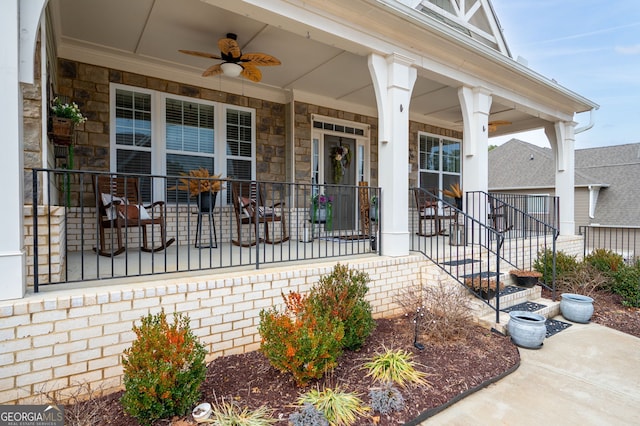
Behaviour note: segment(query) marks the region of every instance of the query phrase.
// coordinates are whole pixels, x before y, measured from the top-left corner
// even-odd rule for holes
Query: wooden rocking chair
[[[154,252],[163,250],[174,242],[174,237],[166,241],[165,230],[165,202],[157,201],[149,205],[143,206],[141,202],[138,186],[138,179],[133,177],[120,177],[101,175],[94,177],[93,182],[98,214],[99,238],[99,247],[93,248],[97,253],[103,256],[113,257],[122,253],[126,250],[126,245],[123,241],[123,229],[137,227],[141,227],[143,240],[141,250],[148,252]],[[160,229],[160,237],[161,245],[151,248],[148,243],[147,230],[147,225],[158,225]],[[105,229],[112,229],[116,234],[116,241],[117,245],[109,250],[105,249]]]
[[[414,193],[416,205],[418,212],[418,230],[417,235],[427,237],[445,234],[445,229],[442,222],[444,220],[449,220],[456,221],[457,215],[454,209],[445,203],[441,208],[438,198],[432,193],[420,188],[414,188]],[[427,234],[425,229],[427,221],[432,221],[431,233]]]
[[[286,223],[284,208],[284,203],[278,202],[265,203],[266,199],[263,188],[258,191],[256,182],[231,182],[232,198],[237,228],[237,239],[231,239],[234,245],[245,247],[253,246],[259,242],[264,242],[270,244],[278,244],[289,240]],[[275,223],[280,223],[281,230],[279,239],[273,239],[270,228],[275,228]],[[242,229],[242,225],[253,225],[249,234],[249,238],[243,238]],[[264,224],[264,239],[259,237],[259,224]]]

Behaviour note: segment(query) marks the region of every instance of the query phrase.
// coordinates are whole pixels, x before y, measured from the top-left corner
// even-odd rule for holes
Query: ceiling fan
[[[218,42],[218,46],[220,50],[220,56],[208,53],[188,50],[178,50],[182,53],[202,57],[214,59],[220,59],[224,62],[213,65],[205,70],[202,75],[204,77],[222,74],[233,77],[241,76],[251,81],[258,82],[262,79],[262,73],[256,66],[274,66],[282,64],[278,59],[270,55],[262,53],[242,53],[237,42],[237,35],[233,33],[228,33],[225,38],[221,38]]]
[[[488,128],[490,133],[496,131],[499,126],[509,125],[513,124],[510,121],[498,120],[494,121],[492,121],[488,122]]]

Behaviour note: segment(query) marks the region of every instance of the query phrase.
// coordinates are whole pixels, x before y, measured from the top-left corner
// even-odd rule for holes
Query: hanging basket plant
[[[76,125],[84,123],[87,119],[81,112],[78,106],[75,102],[71,103],[64,103],[57,97],[53,99],[50,111],[51,131],[50,135],[54,143],[58,145],[71,145]]]
[[[333,170],[333,175],[334,183],[341,183],[343,177],[346,169],[350,166],[352,153],[347,146],[344,146],[340,143],[339,145],[331,149],[330,156],[332,164]]]

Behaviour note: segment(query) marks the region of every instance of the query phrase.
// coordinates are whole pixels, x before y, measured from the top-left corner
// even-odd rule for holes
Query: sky
[[[601,107],[595,113],[595,125],[589,130],[576,135],[575,149],[634,143],[640,142],[640,0],[491,0],[513,58],[524,57],[531,69],[594,102]],[[489,139],[490,144],[499,145],[514,137],[540,146],[549,147],[549,143],[542,130]],[[574,119],[580,127],[589,124],[589,113],[576,115]]]

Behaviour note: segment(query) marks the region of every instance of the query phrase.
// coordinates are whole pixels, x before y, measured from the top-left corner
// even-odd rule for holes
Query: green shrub
[[[200,396],[199,389],[205,378],[206,368],[204,360],[206,351],[189,329],[189,317],[175,313],[173,325],[168,323],[164,310],[158,314],[143,317],[141,326],[134,326],[133,330],[136,335],[136,339],[131,347],[125,350],[123,359],[125,392],[121,399],[125,411],[134,417],[142,424],[149,424],[158,419],[171,417],[175,415],[183,415],[196,403]]]
[[[274,367],[284,372],[291,372],[297,384],[302,387],[311,379],[319,378],[327,371],[335,367],[336,360],[342,351],[342,340],[344,336],[344,328],[340,320],[314,307],[308,299],[292,291],[287,297],[283,293],[286,309],[282,313],[273,308],[260,311],[260,323],[258,329],[262,339],[260,350],[264,353]]]
[[[622,256],[606,249],[597,249],[585,257],[585,262],[590,264],[603,273],[608,277],[613,278],[616,272],[626,267]]]
[[[622,302],[624,306],[633,307],[640,307],[640,263],[637,263],[633,266],[626,266],[618,270],[614,275],[613,291],[622,296],[623,300]]]
[[[376,326],[372,316],[370,303],[364,299],[368,289],[369,276],[364,272],[351,270],[345,265],[336,264],[331,274],[321,277],[319,283],[312,288],[309,297],[315,308],[325,311],[330,315],[339,318],[344,324],[344,338],[342,342],[343,348],[354,350],[360,348]]]
[[[534,263],[534,269],[542,274],[541,281],[550,286],[553,281],[553,253],[551,249],[545,249],[544,251],[538,252],[538,256]],[[563,274],[573,271],[576,267],[578,263],[575,256],[569,255],[560,250],[556,252],[556,279],[560,278]]]
[[[326,388],[323,390],[312,390],[300,396],[297,401],[299,405],[310,404],[321,412],[332,426],[347,426],[355,424],[357,418],[366,414],[367,410],[362,401],[357,395],[353,393],[345,392],[338,388],[334,389]]]
[[[425,378],[426,374],[415,369],[415,364],[412,359],[412,354],[404,350],[400,349],[396,351],[385,349],[383,353],[376,353],[372,360],[364,364],[363,368],[368,370],[367,377],[372,377],[376,382],[385,383],[394,383],[404,387],[407,383],[420,384],[427,384]]]

